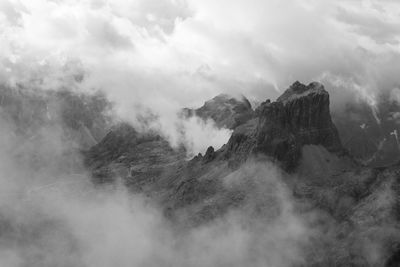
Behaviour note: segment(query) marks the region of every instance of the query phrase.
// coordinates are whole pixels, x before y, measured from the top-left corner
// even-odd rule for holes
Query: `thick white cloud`
[[[14,84],[19,83],[47,88],[66,86],[79,89],[100,88],[106,91],[118,105],[121,112],[132,118],[137,106],[146,107],[163,117],[170,118],[178,107],[198,105],[217,94],[223,92],[234,94],[242,93],[252,99],[274,98],[290,84],[296,80],[307,82],[314,80],[323,81],[332,94],[333,106],[348,100],[360,98],[373,105],[378,92],[388,92],[399,86],[398,71],[400,67],[400,2],[387,0],[289,0],[285,1],[271,0],[201,0],[131,0],[90,0],[78,1],[56,0],[0,0],[0,81]],[[81,77],[83,72],[86,76],[80,84],[75,77]],[[166,120],[165,124],[174,122]]]
[[[340,1],[291,0],[283,2],[274,0],[260,1],[227,0],[215,1],[170,0],[152,1],[137,0],[125,1],[88,0],[84,1],[59,1],[36,0],[29,1],[3,0],[1,4],[2,54],[3,72],[17,70],[20,64],[31,67],[31,73],[45,62],[56,66],[70,59],[80,59],[88,68],[88,72],[95,74],[105,69],[110,71],[109,76],[123,68],[128,76],[141,70],[146,71],[153,77],[149,84],[157,83],[159,75],[166,76],[179,93],[180,101],[186,102],[195,95],[204,98],[220,91],[233,91],[248,92],[252,96],[273,94],[267,90],[272,85],[281,90],[295,79],[308,81],[328,72],[338,76],[359,80],[371,72],[379,72],[379,64],[398,62],[400,34],[399,5],[396,1]],[[188,79],[190,83],[203,84],[200,88],[186,89]],[[265,92],[261,92],[259,83],[264,84]],[[23,74],[14,73],[7,78]]]

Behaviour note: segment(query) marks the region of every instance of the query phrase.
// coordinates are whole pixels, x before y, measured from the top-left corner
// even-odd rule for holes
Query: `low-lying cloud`
[[[303,261],[301,243],[307,241],[308,229],[294,212],[289,192],[280,180],[280,171],[270,164],[250,164],[225,179],[225,187],[236,187],[247,190],[250,196],[244,208],[233,209],[214,221],[195,227],[174,224],[166,218],[158,205],[150,199],[142,195],[129,193],[123,185],[118,183],[101,187],[92,184],[82,164],[69,164],[69,161],[80,161],[80,155],[60,131],[61,126],[42,124],[35,133],[35,138],[27,139],[15,130],[15,124],[9,120],[2,120],[2,126],[0,130],[0,140],[2,148],[0,152],[0,265],[6,267],[16,267],[29,266],[33,267],[74,266],[90,267],[131,266],[255,266],[286,266]],[[265,205],[269,207],[261,215],[256,212],[257,205]]]

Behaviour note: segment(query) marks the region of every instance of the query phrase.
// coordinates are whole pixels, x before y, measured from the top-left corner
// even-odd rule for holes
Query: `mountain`
[[[227,154],[232,155],[235,159],[239,155],[245,159],[247,158],[249,153],[260,153],[268,156],[282,164],[284,169],[289,170],[294,169],[297,165],[301,156],[301,150],[303,146],[308,144],[321,145],[331,152],[336,153],[343,153],[344,151],[335,126],[332,122],[329,110],[329,96],[321,84],[315,83],[306,86],[296,81],[276,102],[265,101],[256,109],[256,118],[234,131],[227,145]]]
[[[214,121],[219,128],[223,128],[234,129],[238,126],[244,123],[253,117],[254,112],[248,99],[242,96],[242,97],[238,99],[230,96],[226,94],[221,94],[208,101],[201,107],[197,109],[191,109],[187,108],[183,109],[183,115],[187,117],[197,116],[205,120],[210,119]]]
[[[285,91],[275,102],[265,101],[253,112],[246,109],[249,116],[247,121],[231,125],[234,130],[227,144],[218,149],[209,147],[204,155],[200,154],[190,160],[185,160],[185,151],[172,149],[166,141],[155,133],[139,134],[129,124],[114,128],[105,138],[86,153],[86,163],[92,171],[94,183],[108,183],[120,177],[131,191],[141,193],[156,202],[164,211],[165,216],[176,225],[192,228],[203,225],[234,212],[244,215],[251,227],[257,227],[257,221],[267,225],[289,223],[291,217],[287,218],[288,207],[285,199],[293,199],[290,214],[300,220],[306,227],[307,237],[300,240],[291,240],[291,236],[287,237],[290,242],[300,242],[302,263],[295,262],[293,266],[398,266],[400,255],[399,202],[400,188],[399,183],[400,165],[396,164],[389,167],[372,168],[361,164],[347,151],[332,120],[329,107],[329,95],[320,83],[306,85],[296,82]],[[221,125],[230,120],[218,116]],[[283,197],[282,190],[289,192],[289,196]],[[228,112],[228,117],[237,115]],[[207,103],[217,103],[215,99]]]
[[[93,171],[93,177],[95,181],[110,180],[114,170],[118,169],[118,175],[123,174],[124,181],[136,190],[145,187],[150,195],[159,190],[166,191],[160,195],[167,195],[172,191],[176,193],[169,196],[175,201],[171,206],[184,206],[194,199],[199,199],[212,193],[216,195],[220,178],[238,169],[248,161],[258,158],[274,162],[288,172],[299,172],[310,169],[310,166],[318,165],[315,159],[324,160],[326,172],[328,167],[334,171],[345,166],[353,166],[354,162],[342,146],[335,126],[332,122],[329,111],[329,96],[321,84],[315,83],[305,86],[296,81],[276,102],[266,101],[261,104],[247,122],[237,127],[226,145],[216,151],[212,146],[208,148],[204,156],[200,154],[189,161],[185,161],[184,150],[173,150],[167,142],[154,133],[139,134],[130,125],[123,125],[114,129],[99,143],[86,153],[86,163]],[[169,201],[164,199],[164,204]],[[215,171],[210,173],[211,168]]]

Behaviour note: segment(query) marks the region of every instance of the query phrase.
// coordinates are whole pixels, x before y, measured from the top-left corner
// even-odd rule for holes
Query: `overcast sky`
[[[373,104],[375,94],[385,91],[391,92],[400,85],[400,1],[394,0],[185,0],[26,0],[0,0],[0,80],[11,85],[18,83],[45,88],[56,88],[62,86],[75,87],[80,89],[101,88],[122,105],[140,104],[160,111],[167,106],[190,106],[197,105],[219,93],[243,94],[252,99],[276,98],[287,86],[297,80],[306,83],[316,80],[324,83],[336,102],[352,94]],[[84,74],[83,81],[76,79],[80,74]]]

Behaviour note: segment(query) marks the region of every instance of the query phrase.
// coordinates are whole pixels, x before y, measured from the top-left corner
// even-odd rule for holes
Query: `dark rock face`
[[[203,159],[204,162],[206,163],[213,160],[214,158],[215,160],[216,155],[213,147],[211,145],[207,150],[205,155]]]
[[[233,134],[228,143],[227,155],[235,155],[239,154],[243,157],[247,157],[249,153],[259,153],[264,154],[282,163],[283,167],[288,170],[293,170],[297,165],[301,155],[301,149],[303,145],[312,144],[324,146],[328,151],[336,153],[343,151],[336,127],[332,122],[329,109],[329,96],[321,84],[315,83],[306,86],[296,81],[276,102],[265,101],[256,110],[256,119],[240,127]]]
[[[184,109],[183,111],[185,116],[193,116],[195,115],[205,120],[212,119],[216,124],[219,128],[223,128],[234,129],[238,126],[246,122],[254,116],[254,112],[249,101],[244,97],[240,100],[225,94],[221,94],[208,101],[201,107],[197,109]]]

